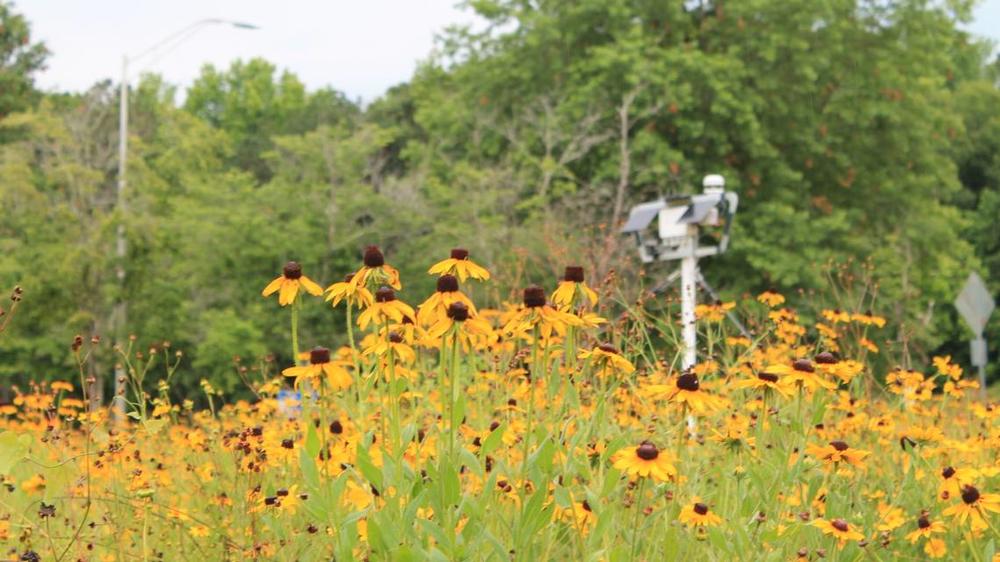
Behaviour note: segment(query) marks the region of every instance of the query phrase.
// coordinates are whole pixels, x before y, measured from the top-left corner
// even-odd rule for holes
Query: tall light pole
[[[119,285],[119,293],[113,314],[114,318],[116,343],[122,345],[126,335],[127,303],[123,296],[125,279],[126,235],[124,221],[127,209],[125,194],[127,186],[127,155],[129,106],[128,101],[128,65],[158,52],[164,54],[186,41],[203,28],[214,25],[229,25],[237,29],[255,30],[259,27],[247,23],[215,18],[206,18],[195,22],[171,34],[145,50],[131,57],[123,54],[120,85],[119,132],[119,150],[116,198],[116,206],[119,216],[116,232],[116,254],[117,260],[116,275]],[[119,363],[115,366],[115,401],[121,404],[119,391],[123,386],[124,371]]]

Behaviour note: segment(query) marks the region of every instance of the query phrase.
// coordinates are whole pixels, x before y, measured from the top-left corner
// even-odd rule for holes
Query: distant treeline
[[[663,194],[696,190],[704,173],[721,173],[742,199],[729,254],[705,263],[707,274],[728,299],[772,287],[807,314],[822,307],[851,307],[862,292],[878,291],[877,307],[893,327],[883,354],[890,363],[936,351],[967,358],[966,333],[950,304],[969,270],[978,270],[1000,288],[1000,69],[990,45],[960,29],[971,15],[959,2],[827,0],[644,2],[633,0],[476,0],[470,5],[488,24],[483,31],[450,28],[412,78],[363,108],[333,89],[307,90],[296,76],[263,60],[235,61],[227,70],[206,66],[178,105],[175,87],[147,74],[132,87],[129,183],[124,214],[116,203],[118,85],[104,80],[83,93],[40,93],[31,79],[45,63],[46,48],[30,39],[29,26],[11,7],[0,4],[0,285],[25,287],[17,320],[0,341],[0,372],[8,382],[67,377],[74,371],[68,347],[76,333],[114,338],[114,302],[128,301],[127,333],[137,334],[136,350],[169,341],[186,355],[178,383],[194,389],[202,376],[229,391],[239,386],[234,357],[251,367],[273,352],[277,366],[288,366],[287,317],[259,293],[289,259],[298,260],[311,278],[328,285],[357,267],[362,246],[378,243],[403,276],[402,298],[416,305],[434,288],[425,268],[459,245],[494,272],[496,281],[473,296],[488,305],[529,281],[552,285],[563,264],[582,264],[595,285],[612,271],[632,299],[641,281],[631,247],[614,232],[632,204]],[[303,345],[343,343],[342,315],[317,301],[303,310]],[[128,242],[125,264],[115,258],[115,230],[124,223]],[[664,269],[650,267],[644,277],[655,281]],[[126,272],[123,288],[115,273],[121,264]],[[111,368],[111,353],[96,364]]]

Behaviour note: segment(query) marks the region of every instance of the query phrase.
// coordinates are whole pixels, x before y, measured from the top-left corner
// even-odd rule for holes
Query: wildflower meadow
[[[491,282],[490,273],[461,248],[429,268],[438,289],[409,305],[405,281],[373,245],[357,270],[324,289],[303,265],[290,261],[274,280],[261,279],[262,296],[288,322],[296,363],[243,375],[255,399],[231,401],[203,380],[204,409],[171,398],[172,377],[184,354],[164,342],[146,347],[138,336],[118,351],[126,379],[111,406],[87,408],[94,380],[85,374],[89,355],[105,343],[83,335],[66,344],[80,376],[23,388],[2,412],[0,538],[10,560],[722,560],[996,560],[1000,505],[999,412],[950,358],[879,372],[873,365],[885,319],[867,310],[827,310],[808,326],[773,290],[733,302],[698,305],[699,360],[691,370],[678,369],[676,304],[664,296],[633,304],[620,300],[611,281],[596,289],[581,267],[569,266],[556,285],[524,287],[518,300],[487,309],[468,296]],[[346,346],[299,348],[328,335],[299,333],[301,309],[344,307]],[[742,337],[724,318],[735,311],[753,328],[753,338]]]

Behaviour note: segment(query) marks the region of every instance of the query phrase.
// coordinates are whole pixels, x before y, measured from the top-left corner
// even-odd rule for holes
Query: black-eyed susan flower
[[[694,372],[688,371],[678,376],[670,383],[663,385],[650,385],[645,388],[647,392],[653,399],[663,399],[687,409],[691,412],[697,414],[707,414],[718,411],[725,407],[728,401],[723,397],[714,395],[702,390],[700,380]]]
[[[554,304],[564,310],[588,303],[592,306],[596,305],[598,301],[597,293],[585,283],[583,266],[566,266],[563,279],[559,283],[551,298]]]
[[[415,315],[412,307],[397,299],[395,292],[392,288],[384,286],[375,291],[374,302],[358,316],[358,324],[361,329],[366,329],[370,323],[383,324],[388,322],[401,323],[406,319],[413,320]]]
[[[922,512],[916,523],[917,528],[906,535],[905,539],[912,543],[915,543],[922,538],[927,539],[931,539],[933,534],[943,534],[946,530],[944,523],[940,521],[931,521],[927,512]]]
[[[720,444],[733,451],[738,452],[744,448],[749,448],[754,446],[756,442],[755,438],[749,435],[751,424],[750,420],[745,416],[733,414],[726,418],[720,429],[712,428],[712,434],[708,436],[710,440]]]
[[[639,446],[622,449],[613,454],[611,458],[614,468],[623,471],[631,477],[650,477],[659,482],[667,481],[677,476],[677,471],[668,452],[659,450],[656,445],[648,441],[644,441]]]
[[[785,302],[784,296],[772,290],[768,289],[756,296],[757,301],[769,307],[773,308],[779,306]]]
[[[447,309],[452,303],[459,302],[464,303],[474,317],[476,313],[476,308],[472,302],[459,288],[459,282],[456,276],[449,274],[443,274],[437,280],[435,292],[419,306],[418,321],[423,326],[431,325],[446,314]]]
[[[597,518],[587,500],[575,502],[568,508],[557,507],[554,513],[554,516],[570,525],[580,533],[584,535],[588,534],[591,528],[596,523]]]
[[[287,377],[296,377],[295,385],[297,388],[301,380],[310,380],[316,383],[324,374],[329,385],[336,390],[347,388],[352,384],[352,378],[343,366],[331,360],[329,349],[322,347],[316,347],[310,351],[309,365],[289,367],[283,370],[282,374]]]
[[[864,539],[864,535],[852,527],[846,520],[837,518],[832,520],[822,519],[816,519],[812,524],[823,532],[823,534],[835,537],[838,541],[838,546],[843,547],[849,541],[859,541]]]
[[[567,326],[578,326],[582,324],[581,320],[574,315],[559,310],[548,304],[544,290],[535,284],[524,289],[523,294],[523,307],[515,312],[504,327],[504,333],[514,336],[525,337],[533,328],[537,327],[542,338],[548,340],[554,333],[564,336]]]
[[[416,354],[413,348],[409,345],[404,337],[403,333],[395,330],[383,330],[384,334],[382,334],[368,347],[363,351],[362,356],[386,356],[391,350],[397,360],[403,363],[409,364],[416,360]]]
[[[876,525],[876,530],[882,532],[890,532],[902,526],[905,521],[904,513],[902,509],[880,501],[878,508],[879,519]]]
[[[961,491],[964,486],[973,484],[979,476],[978,470],[971,468],[956,468],[952,466],[947,466],[940,471],[940,483],[938,489],[938,495],[943,498],[952,498],[961,494]]]
[[[951,362],[951,356],[936,356],[931,359],[933,364],[938,373],[947,377],[953,380],[961,379],[963,372],[961,366]]]
[[[681,523],[694,527],[706,527],[717,526],[722,523],[722,518],[711,510],[707,504],[701,502],[699,498],[694,498],[692,502],[684,506],[679,514],[678,519]]]
[[[823,309],[821,314],[825,320],[833,324],[842,323],[849,323],[851,320],[851,316],[848,312],[838,309]]]
[[[325,299],[334,307],[338,306],[344,300],[348,306],[352,306],[360,309],[371,305],[373,301],[373,295],[365,286],[352,283],[354,274],[348,274],[343,281],[332,284],[326,290],[327,295]]]
[[[697,319],[712,323],[716,323],[720,322],[725,318],[727,313],[736,307],[734,302],[723,302],[719,301],[711,304],[700,304],[695,307],[695,315]]]
[[[451,250],[450,257],[435,264],[427,272],[433,275],[452,275],[456,276],[463,282],[469,278],[475,279],[481,281],[485,281],[490,278],[490,274],[488,270],[478,265],[469,259],[469,252],[465,249],[457,248]]]
[[[954,517],[959,524],[969,521],[972,530],[982,530],[989,527],[987,520],[988,512],[1000,513],[1000,494],[982,494],[975,486],[967,485],[961,489],[961,502],[945,509],[942,513],[947,516]]]
[[[830,441],[828,445],[820,445],[812,444],[806,447],[806,453],[828,465],[836,465],[840,463],[845,463],[857,467],[862,467],[864,464],[864,459],[870,455],[869,451],[861,450],[852,448],[844,441]]]
[[[297,297],[300,287],[316,297],[323,293],[323,289],[308,277],[302,274],[302,268],[297,262],[289,261],[283,268],[282,275],[275,279],[263,289],[262,294],[265,298],[276,292],[279,292],[279,305],[286,306],[293,303]]]
[[[465,350],[475,348],[475,338],[484,338],[489,336],[493,329],[486,321],[472,316],[472,312],[464,302],[453,302],[448,308],[444,316],[438,319],[436,323],[427,330],[427,337],[437,339],[455,335]]]
[[[378,246],[369,246],[364,250],[362,267],[353,274],[349,282],[355,286],[372,287],[388,286],[396,290],[402,289],[398,270],[385,263],[385,258]]]
[[[836,388],[836,384],[826,379],[822,373],[818,373],[812,361],[805,359],[797,359],[790,365],[785,364],[771,365],[765,369],[769,372],[781,375],[790,386],[807,389],[813,391],[820,389],[832,390]]]
[[[584,350],[579,353],[579,359],[590,360],[594,369],[599,375],[604,376],[611,374],[629,375],[635,371],[635,366],[629,361],[621,355],[617,348],[609,344],[601,344],[590,350]]]
[[[750,377],[741,379],[733,383],[733,388],[741,388],[757,390],[762,392],[766,395],[776,393],[786,398],[792,397],[792,390],[789,384],[781,379],[778,374],[763,370]]]
[[[855,313],[850,316],[853,321],[865,326],[874,326],[881,329],[886,323],[885,318],[874,314],[870,311],[867,311],[863,313]]]

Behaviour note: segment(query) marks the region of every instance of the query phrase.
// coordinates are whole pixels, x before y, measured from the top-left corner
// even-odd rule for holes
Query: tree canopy
[[[411,79],[363,108],[332,88],[309,91],[294,74],[263,60],[234,61],[226,70],[206,66],[179,106],[172,87],[151,74],[132,85],[128,213],[115,209],[117,90],[106,81],[78,94],[39,93],[31,86],[47,50],[30,39],[28,24],[5,4],[0,9],[0,282],[26,289],[17,329],[0,341],[0,374],[26,378],[53,375],[68,367],[65,349],[75,332],[108,334],[112,303],[120,296],[130,302],[129,330],[143,347],[169,341],[185,352],[190,386],[203,377],[230,391],[238,386],[233,357],[253,366],[286,348],[281,318],[258,293],[288,259],[296,259],[317,282],[332,284],[355,267],[362,246],[378,243],[411,282],[401,297],[416,303],[432,288],[425,268],[454,246],[464,246],[497,273],[499,291],[477,296],[495,302],[526,281],[549,282],[568,261],[583,263],[597,280],[614,270],[632,289],[665,274],[664,268],[639,268],[630,245],[615,232],[631,205],[660,195],[697,191],[704,173],[721,173],[742,199],[729,254],[703,262],[708,277],[729,297],[771,288],[784,292],[805,311],[848,304],[837,270],[862,279],[883,313],[901,328],[884,354],[889,362],[942,349],[963,356],[967,337],[950,304],[969,270],[979,270],[1000,288],[1000,88],[991,46],[961,29],[970,16],[970,2],[839,0],[648,2],[636,0],[478,0],[468,3],[487,25],[451,28]],[[339,342],[337,314],[317,305],[302,312],[311,343]],[[124,289],[115,280],[114,231],[124,223],[129,241]]]

